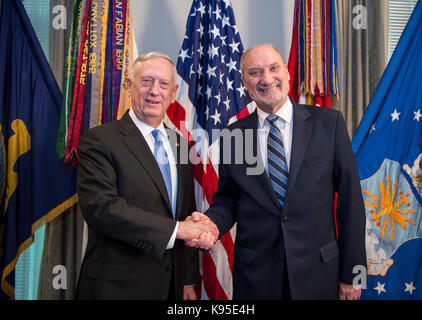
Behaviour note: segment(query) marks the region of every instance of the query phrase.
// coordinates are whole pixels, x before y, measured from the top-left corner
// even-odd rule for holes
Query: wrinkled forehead
[[[165,57],[157,56],[153,56],[141,61],[135,61],[132,72],[133,74],[133,79],[137,76],[142,76],[146,74],[156,73],[157,74],[161,74],[161,76],[166,78],[174,83],[176,70],[174,65],[171,60],[170,60]]]
[[[251,48],[246,51],[243,55],[241,60],[241,64],[242,72],[247,69],[254,67],[263,67],[268,65],[277,64],[284,64],[283,58],[278,50],[274,46],[263,44],[265,45],[259,45]]]

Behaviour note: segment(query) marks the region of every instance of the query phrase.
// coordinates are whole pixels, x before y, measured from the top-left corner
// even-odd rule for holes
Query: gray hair
[[[139,56],[133,63],[132,72],[131,76],[133,81],[139,68],[142,63],[148,60],[155,58],[163,58],[170,62],[172,64],[174,72],[174,77],[173,77],[175,80],[175,72],[176,74],[175,66],[173,62],[169,56],[161,52],[155,51],[150,51],[152,52],[145,53]]]

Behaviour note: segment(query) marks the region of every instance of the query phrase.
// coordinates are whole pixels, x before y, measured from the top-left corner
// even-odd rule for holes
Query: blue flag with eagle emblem
[[[368,277],[366,289],[362,290],[362,299],[422,299],[422,133],[422,1],[419,1],[414,10],[361,122],[352,142],[358,167],[367,217],[366,232],[367,269]]]
[[[23,6],[21,0],[2,0],[0,12],[0,159],[0,254],[1,298],[14,298],[14,269],[19,256],[33,241],[33,234],[41,226],[77,202],[75,169],[67,166],[56,158],[56,139],[59,125],[62,96]]]

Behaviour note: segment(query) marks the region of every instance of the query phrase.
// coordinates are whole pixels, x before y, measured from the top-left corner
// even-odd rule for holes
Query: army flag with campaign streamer
[[[362,292],[362,299],[422,299],[422,126],[422,92],[421,88],[422,76],[422,2],[419,0],[366,111],[352,142],[358,166],[367,218],[366,229],[367,273],[368,277],[366,287]]]
[[[14,298],[15,268],[19,256],[33,241],[34,233],[37,229],[57,216],[77,202],[76,189],[76,171],[57,159],[55,145],[60,118],[61,96],[59,89],[23,6],[21,0],[1,0],[0,18],[0,135],[1,139],[0,150],[0,177],[1,199],[0,206],[0,254],[1,298]]]
[[[338,98],[339,94],[337,55],[335,0],[295,0],[294,17],[292,37],[292,41],[288,64],[288,68],[290,75],[290,91],[289,96],[293,98],[296,102],[331,107],[330,96]]]
[[[91,128],[120,118],[131,105],[128,92],[127,81],[131,76],[134,57],[137,53],[136,46],[133,38],[130,0],[75,0],[66,64],[60,129],[57,140],[57,155],[66,162],[77,164],[77,149],[80,135],[85,131]]]

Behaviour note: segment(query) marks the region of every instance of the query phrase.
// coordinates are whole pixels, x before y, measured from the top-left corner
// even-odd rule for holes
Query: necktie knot
[[[267,116],[267,119],[270,124],[271,125],[276,128],[277,128],[277,125],[276,124],[279,118],[276,114],[271,114]]]
[[[156,143],[160,143],[161,142],[160,131],[158,129],[154,129],[152,132],[152,134]]]

